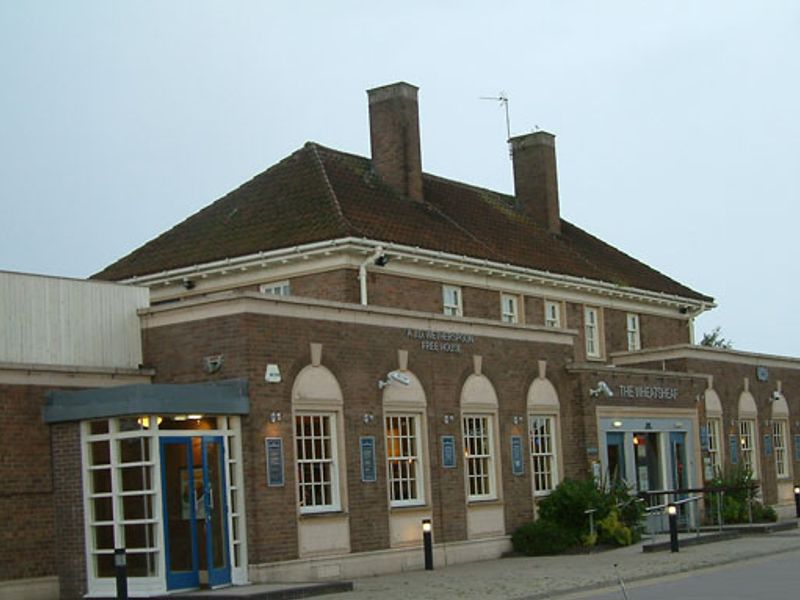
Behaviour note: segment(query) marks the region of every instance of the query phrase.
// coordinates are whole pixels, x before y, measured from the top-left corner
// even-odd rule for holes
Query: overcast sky
[[[697,336],[719,324],[737,349],[800,356],[800,272],[796,248],[800,215],[800,1],[616,1],[433,2],[429,1],[244,2],[55,1],[0,0],[0,269],[84,278],[133,250],[311,140],[342,150],[369,156],[366,89],[400,80],[419,85],[423,168],[435,174],[510,193],[513,189],[503,113],[498,104],[478,98],[505,92],[510,99],[512,135],[541,128],[556,133],[562,214],[565,218],[685,284],[716,299],[719,306],[698,321]]]

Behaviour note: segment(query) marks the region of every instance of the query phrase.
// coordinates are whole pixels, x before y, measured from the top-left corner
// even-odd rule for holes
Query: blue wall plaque
[[[731,464],[738,464],[738,451],[739,443],[737,435],[729,435],[730,458]]]
[[[766,434],[763,436],[764,442],[764,451],[766,456],[771,456],[773,451],[772,438],[771,434]]]
[[[360,440],[361,474],[361,482],[375,482],[377,478],[376,473],[375,450],[375,438],[371,436],[362,436]]]
[[[284,469],[283,446],[283,440],[280,438],[265,438],[267,461],[267,485],[271,487],[280,487],[284,485]]]
[[[709,451],[709,431],[708,426],[700,426],[700,433],[701,451]]]
[[[521,436],[514,435],[516,436],[511,436],[512,470],[512,474],[519,476],[524,474],[524,464],[522,448],[522,440]]]
[[[455,447],[455,436],[447,435],[445,436],[441,436],[442,454],[442,464],[443,468],[456,468]]]

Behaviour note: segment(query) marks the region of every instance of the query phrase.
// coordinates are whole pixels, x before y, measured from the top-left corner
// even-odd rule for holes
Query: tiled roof
[[[308,143],[303,148],[92,277],[100,279],[117,280],[323,240],[353,236],[413,246],[536,269],[701,300],[711,300],[608,245],[562,219],[562,233],[557,237],[513,207],[513,197],[424,173],[424,203],[402,197],[379,178],[368,159]]]

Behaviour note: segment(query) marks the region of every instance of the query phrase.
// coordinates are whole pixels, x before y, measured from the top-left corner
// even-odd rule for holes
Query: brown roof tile
[[[354,236],[420,247],[541,270],[702,300],[711,300],[608,245],[562,219],[562,235],[553,237],[545,228],[513,208],[514,197],[424,174],[424,203],[402,197],[380,179],[368,159],[308,143],[303,148],[94,276],[95,278],[115,280],[328,239]]]

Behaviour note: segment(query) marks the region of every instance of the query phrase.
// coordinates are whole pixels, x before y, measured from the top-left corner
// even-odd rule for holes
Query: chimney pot
[[[396,83],[368,90],[372,161],[379,175],[391,186],[404,195],[414,200],[423,201],[423,191],[418,109],[417,93],[419,88],[404,82]]]

